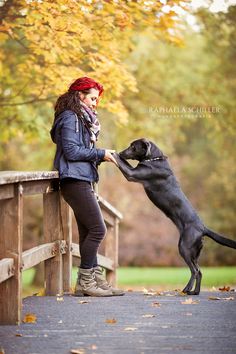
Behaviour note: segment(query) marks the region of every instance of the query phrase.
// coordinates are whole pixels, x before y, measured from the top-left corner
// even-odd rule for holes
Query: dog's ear
[[[148,139],[143,139],[142,142],[145,147],[146,151],[145,158],[147,158],[151,157],[151,146],[152,146],[150,142],[151,141],[146,140]]]

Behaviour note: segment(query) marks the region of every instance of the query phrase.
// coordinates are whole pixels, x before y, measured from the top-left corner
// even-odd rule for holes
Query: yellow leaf
[[[198,300],[194,300],[191,298],[190,298],[186,299],[186,300],[181,302],[181,304],[197,304],[200,302]]]
[[[109,324],[113,324],[117,323],[117,320],[114,318],[110,319],[106,319],[106,321],[105,322]]]
[[[27,313],[24,318],[23,321],[25,323],[36,323],[37,318],[35,314],[31,313]]]

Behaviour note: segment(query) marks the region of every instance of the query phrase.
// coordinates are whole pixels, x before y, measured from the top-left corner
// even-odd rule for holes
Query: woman
[[[105,149],[97,149],[95,145],[100,129],[100,124],[95,109],[97,106],[99,98],[103,91],[102,85],[90,78],[86,77],[81,77],[71,84],[68,91],[59,97],[55,106],[55,117],[53,126],[51,130],[51,136],[53,141],[57,146],[54,162],[54,166],[59,172],[60,186],[63,197],[73,210],[78,225],[81,260],[75,292],[76,296],[90,295],[91,296],[101,296],[124,295],[123,291],[113,288],[106,281],[102,274],[102,269],[98,266],[97,259],[98,248],[106,233],[106,228],[97,199],[92,186],[93,183],[98,181],[98,177],[97,166],[103,161],[117,163],[112,155],[113,150]]]

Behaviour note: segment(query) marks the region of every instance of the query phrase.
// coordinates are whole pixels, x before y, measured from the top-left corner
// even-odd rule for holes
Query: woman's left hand
[[[115,159],[112,154],[113,152],[114,154],[115,150],[106,149],[105,152],[104,160],[106,161],[115,163],[117,166],[117,163]]]

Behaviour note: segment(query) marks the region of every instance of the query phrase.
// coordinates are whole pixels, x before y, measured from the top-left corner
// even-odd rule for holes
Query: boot
[[[102,267],[98,266],[96,267],[94,267],[95,278],[98,287],[104,290],[109,290],[111,291],[113,296],[120,296],[125,294],[126,293],[122,290],[115,288],[112,287],[106,280],[103,274],[103,270]]]
[[[98,297],[111,296],[113,295],[111,289],[101,289],[96,283],[94,270],[93,268],[89,269],[86,269],[80,268],[75,290],[74,296],[93,296]]]

